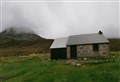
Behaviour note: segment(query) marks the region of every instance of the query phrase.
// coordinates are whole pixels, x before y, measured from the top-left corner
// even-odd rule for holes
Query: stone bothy
[[[50,48],[51,50],[51,59],[68,59],[72,58],[73,59],[80,58],[89,57],[93,57],[108,56],[109,54],[109,41],[105,37],[102,32],[99,31],[99,33],[87,34],[79,35],[75,35],[63,38],[59,38],[55,39],[53,43]]]

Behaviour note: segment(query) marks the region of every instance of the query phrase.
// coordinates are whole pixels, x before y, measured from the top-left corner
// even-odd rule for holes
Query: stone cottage
[[[87,34],[79,35],[75,35],[63,38],[59,38],[55,39],[53,43],[50,48],[51,50],[51,59],[68,59],[72,58],[73,59],[85,57],[94,57],[105,56],[109,55],[109,42],[102,33],[102,32],[99,31],[99,33]]]

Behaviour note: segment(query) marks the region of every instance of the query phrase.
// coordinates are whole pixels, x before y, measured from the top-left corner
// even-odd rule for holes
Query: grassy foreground
[[[56,60],[58,61],[53,60],[53,61],[49,59],[50,54],[32,54],[28,56],[13,56],[1,57],[0,60],[0,69],[1,67],[0,74],[0,82],[120,82],[120,52],[114,52],[116,53],[111,53],[111,56],[108,60],[108,58],[96,60],[95,59],[89,60]],[[73,65],[74,61],[75,62],[82,64],[78,67]]]

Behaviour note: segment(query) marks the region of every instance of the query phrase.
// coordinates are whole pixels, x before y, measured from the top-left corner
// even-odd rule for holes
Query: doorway
[[[76,45],[71,45],[70,48],[71,58],[76,59],[77,57],[77,49]]]

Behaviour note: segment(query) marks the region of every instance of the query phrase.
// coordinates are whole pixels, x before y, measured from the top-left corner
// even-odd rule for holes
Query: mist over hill
[[[49,48],[51,45],[53,41],[52,39],[46,39],[39,36],[32,31],[29,31],[25,32],[27,31],[22,31],[23,29],[22,30],[18,28],[9,28],[5,30],[0,33],[0,53],[5,54],[21,54],[25,55],[23,54],[39,53],[46,53],[50,51]]]
[[[5,30],[0,33],[0,34],[2,40],[7,39],[20,40],[32,40],[41,39],[45,39],[41,37],[36,34],[32,31],[28,29],[28,31],[25,27],[25,29],[17,28],[9,28]]]
[[[12,3],[2,3],[2,26],[4,26],[0,30],[1,31],[7,28],[11,27],[22,28],[27,27],[30,29],[31,29],[37,34],[43,37],[48,38],[55,38],[66,37],[70,35],[87,34],[92,33],[96,33],[100,30],[102,31],[107,38],[120,38],[120,31],[119,20],[119,0],[115,0],[118,1],[118,2],[111,2],[113,3],[105,2],[104,1],[105,0],[97,0],[98,2],[93,3],[95,2],[92,0],[88,0],[87,4],[85,1],[87,0],[83,0],[83,2],[66,2],[54,3],[55,2],[49,3],[43,3],[45,2],[39,3],[20,3],[16,2]],[[100,3],[99,3],[99,1],[103,1],[104,2]],[[28,31],[28,29],[26,30],[24,29],[23,31]],[[80,0],[79,0],[77,1],[82,1]]]

